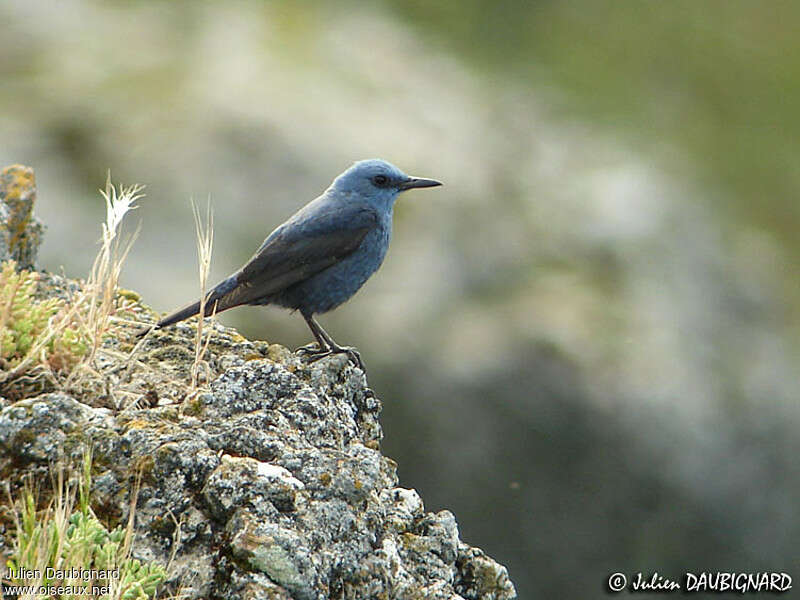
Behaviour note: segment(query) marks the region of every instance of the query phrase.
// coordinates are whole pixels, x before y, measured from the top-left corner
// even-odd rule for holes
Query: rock
[[[457,591],[465,598],[479,598],[487,600],[498,600],[506,598],[515,597],[514,587],[509,578],[506,568],[500,565],[489,557],[481,549],[470,547],[463,543],[459,543],[459,552],[456,564],[458,574],[454,586]]]
[[[112,422],[108,409],[93,409],[62,393],[51,393],[20,401],[6,407],[0,414],[0,457],[11,458],[19,464],[36,463],[45,463],[61,460],[70,455],[70,451],[80,451],[89,437],[100,441],[105,438],[107,432],[112,435]]]
[[[368,389],[362,372],[334,358],[306,365],[293,356],[287,365],[264,359],[244,361],[214,379],[206,392],[179,405],[124,410],[114,415],[109,409],[89,406],[63,393],[47,394],[10,404],[0,412],[0,454],[14,469],[6,473],[13,481],[29,467],[45,468],[54,459],[75,454],[82,442],[94,447],[93,497],[120,522],[127,520],[131,483],[141,474],[133,556],[165,564],[174,552],[169,588],[192,597],[328,599],[332,598],[427,598],[506,599],[516,597],[504,567],[460,541],[455,517],[448,511],[426,513],[418,493],[397,486],[396,465],[378,451],[380,402]]]
[[[33,208],[36,198],[36,189],[33,169],[20,165],[11,165],[0,171],[0,261],[15,260],[20,269],[34,269],[38,248],[42,241],[43,225],[33,214]]]

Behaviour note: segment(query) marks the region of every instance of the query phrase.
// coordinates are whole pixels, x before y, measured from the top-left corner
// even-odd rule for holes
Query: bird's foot
[[[358,368],[366,375],[366,369],[360,354],[354,347],[347,347],[333,346],[330,351],[333,354],[337,354],[344,353],[348,355],[348,358],[351,363]]]
[[[313,343],[297,348],[296,353],[308,362],[315,362],[320,359],[331,355],[335,353],[331,349],[328,345],[323,345],[316,343]]]
[[[350,362],[366,374],[366,370],[364,364],[359,352],[355,348],[349,347],[335,346],[328,348],[320,348],[315,344],[299,348],[297,352],[306,358],[307,362],[315,362],[323,358],[337,354],[347,354]]]
[[[324,353],[328,353],[329,349],[314,342],[310,344],[297,348],[295,352],[301,356],[313,356]]]
[[[341,348],[340,350],[344,351],[348,356],[350,361],[366,375],[366,369],[360,354],[355,348]]]

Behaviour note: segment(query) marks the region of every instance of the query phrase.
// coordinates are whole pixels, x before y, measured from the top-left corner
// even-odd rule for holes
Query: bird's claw
[[[316,343],[312,343],[298,348],[297,347],[296,352],[298,355],[305,356],[311,355],[311,356],[328,352],[328,348],[322,347]]]
[[[340,348],[333,349],[332,352],[337,353],[346,353],[348,356],[350,362],[351,362],[365,374],[366,374],[366,369],[360,354],[355,348],[349,347],[338,347]]]
[[[305,358],[310,363],[332,355],[345,353],[348,355],[349,361],[363,372],[367,373],[359,352],[354,348],[337,346],[330,348],[320,348],[318,344],[309,344],[309,345],[298,348],[297,353]]]

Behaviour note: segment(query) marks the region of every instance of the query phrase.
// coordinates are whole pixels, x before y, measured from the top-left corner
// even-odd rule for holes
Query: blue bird
[[[440,181],[409,176],[384,160],[372,159],[357,162],[336,178],[323,194],[302,208],[272,232],[246,264],[207,293],[205,301],[205,316],[243,305],[276,305],[299,311],[311,330],[316,342],[299,350],[313,361],[332,354],[347,353],[356,366],[364,370],[363,362],[356,349],[339,346],[315,319],[314,315],[328,312],[350,299],[382,264],[390,242],[394,201],[400,193],[410,189],[440,186]],[[200,305],[198,301],[160,320],[154,328],[162,328],[200,313]]]

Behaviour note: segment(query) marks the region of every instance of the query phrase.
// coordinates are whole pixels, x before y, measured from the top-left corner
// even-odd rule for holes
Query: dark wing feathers
[[[305,207],[273,232],[264,242],[253,257],[237,272],[219,284],[207,294],[206,315],[244,304],[248,304],[286,289],[333,265],[355,251],[368,233],[378,225],[378,217],[374,210],[368,207],[333,201],[330,197],[322,196]],[[160,320],[157,326],[163,327],[196,315],[199,311],[199,301],[188,306]],[[136,335],[146,333],[146,328]]]
[[[314,275],[338,262],[357,248],[371,228],[363,228],[335,231],[295,240],[286,240],[279,237],[268,244],[237,273],[238,286],[220,298],[217,310],[221,311],[231,307],[246,304],[281,291]]]
[[[357,249],[368,232],[375,228],[378,222],[377,214],[370,208],[340,203],[329,203],[320,206],[316,201],[273,232],[265,241],[256,253],[231,279],[235,279],[237,285],[210,299],[217,302],[217,311],[252,302],[281,291],[312,276],[336,263]]]

